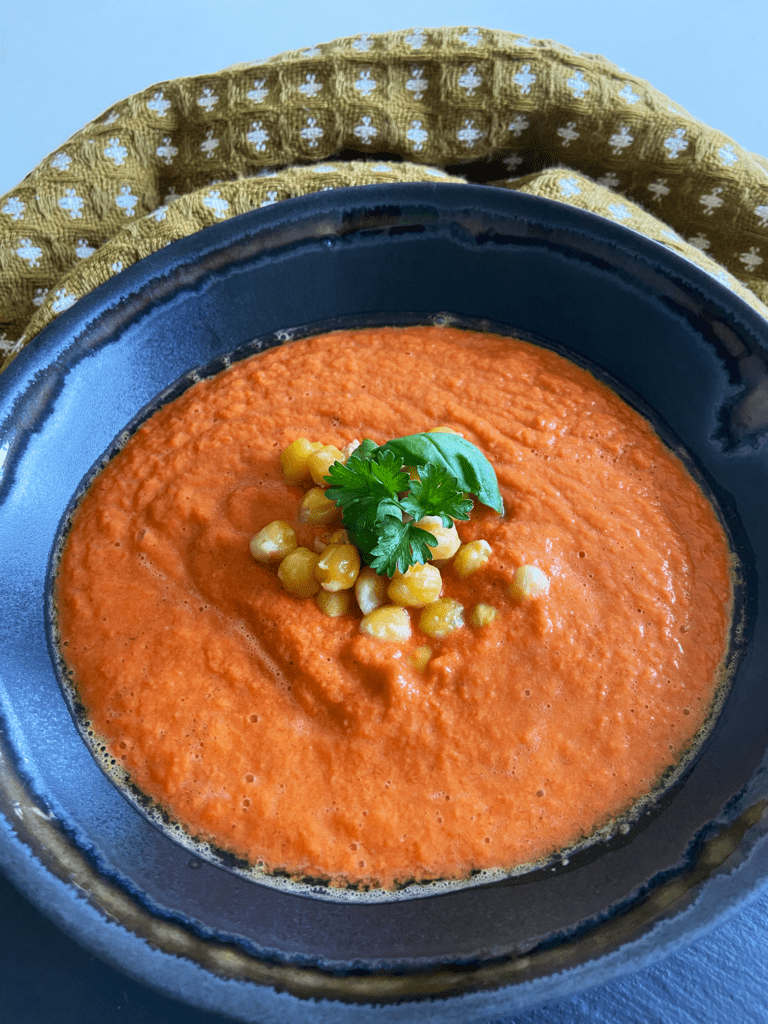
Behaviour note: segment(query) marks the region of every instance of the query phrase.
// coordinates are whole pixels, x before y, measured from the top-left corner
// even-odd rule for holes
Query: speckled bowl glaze
[[[474,1021],[559,998],[642,965],[695,935],[752,893],[767,874],[768,614],[760,595],[768,580],[768,444],[768,324],[730,290],[670,251],[618,225],[559,203],[478,186],[407,184],[340,190],[292,200],[227,221],[174,244],[119,275],[64,313],[23,352],[0,380],[0,563],[3,567],[0,761],[0,863],[35,903],[100,957],[171,996],[243,1021]],[[49,622],[50,574],[57,536],[82,483],[130,425],[205,369],[254,348],[346,324],[434,322],[436,317],[531,338],[592,367],[647,415],[670,444],[684,451],[721,510],[739,566],[733,683],[713,728],[692,764],[631,826],[572,856],[523,875],[392,902],[340,902],[255,881],[178,843],[111,784],[83,741],[57,679]]]

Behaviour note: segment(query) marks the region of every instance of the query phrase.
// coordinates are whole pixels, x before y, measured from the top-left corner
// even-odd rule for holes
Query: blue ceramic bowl
[[[729,289],[674,253],[623,227],[565,205],[480,186],[405,184],[339,190],[291,200],[230,220],[180,241],[125,271],[65,312],[24,351],[0,379],[0,551],[2,602],[0,681],[0,811],[0,862],[29,897],[100,957],[171,996],[243,1021],[361,1022],[484,1019],[570,994],[636,967],[685,942],[750,895],[768,874],[765,813],[768,802],[768,614],[763,592],[768,582],[768,324]],[[193,855],[152,823],[102,774],[76,726],[57,681],[48,620],[50,566],[58,532],[81,485],[125,429],[192,380],[191,372],[223,366],[223,358],[337,326],[425,322],[446,316],[463,325],[531,338],[590,367],[646,414],[669,443],[683,452],[721,510],[740,567],[733,685],[709,737],[686,772],[626,833],[528,875],[418,899],[379,903],[340,903],[262,885]]]

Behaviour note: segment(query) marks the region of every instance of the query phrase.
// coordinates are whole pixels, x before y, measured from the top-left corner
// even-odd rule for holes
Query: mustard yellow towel
[[[97,285],[169,242],[256,207],[322,189],[394,181],[465,181],[534,193],[594,211],[656,239],[720,277],[766,316],[768,299],[768,161],[696,119],[644,81],[627,74],[601,57],[577,53],[565,46],[474,26],[357,36],[196,77],[163,82],[116,104],[73,136],[0,201],[0,356],[6,363],[48,323]]]

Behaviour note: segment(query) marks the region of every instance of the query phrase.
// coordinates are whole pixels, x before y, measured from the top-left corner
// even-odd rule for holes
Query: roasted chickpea
[[[440,595],[442,588],[442,578],[438,568],[428,563],[410,566],[404,573],[396,571],[387,589],[387,596],[396,604],[407,607],[422,607],[434,601]]]
[[[425,607],[421,613],[419,624],[421,631],[434,639],[441,639],[447,636],[464,625],[464,609],[460,602],[454,599],[444,598],[435,601]]]
[[[388,605],[376,609],[364,617],[360,625],[360,632],[375,638],[388,641],[405,641],[411,637],[411,625],[408,611],[404,607]]]
[[[297,539],[295,531],[286,521],[277,520],[268,524],[252,538],[249,545],[250,553],[255,560],[261,563],[279,562],[291,551],[297,547]]]
[[[285,590],[293,596],[304,598],[314,596],[320,589],[320,585],[315,575],[315,569],[319,556],[305,547],[300,546],[291,551],[280,563],[277,572],[278,577]]]
[[[315,568],[315,575],[324,591],[335,592],[351,589],[354,585],[360,570],[360,555],[358,549],[352,544],[335,544],[331,543],[325,547]]]
[[[530,600],[544,596],[548,593],[550,584],[549,580],[545,573],[537,567],[532,565],[523,565],[516,569],[509,589],[512,597],[518,600]]]

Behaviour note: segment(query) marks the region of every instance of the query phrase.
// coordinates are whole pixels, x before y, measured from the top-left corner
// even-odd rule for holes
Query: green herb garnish
[[[470,494],[502,515],[504,510],[494,470],[488,460],[475,446],[459,435],[435,432],[412,435],[392,440],[381,446],[366,438],[345,463],[335,462],[324,479],[329,485],[326,496],[342,509],[343,523],[366,563],[379,573],[391,576],[397,570],[404,572],[409,566],[426,562],[430,556],[429,548],[436,546],[437,540],[432,534],[416,526],[415,522],[427,516],[440,516],[444,525],[449,528],[455,519],[468,520],[473,503]],[[404,467],[412,467],[417,471],[413,480]]]

